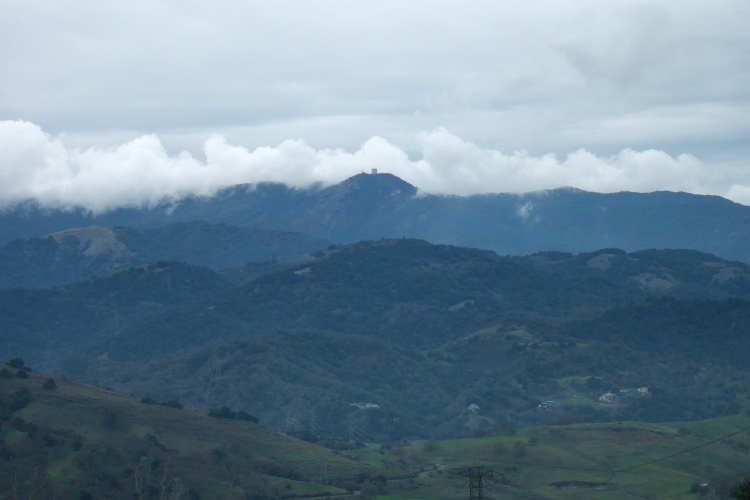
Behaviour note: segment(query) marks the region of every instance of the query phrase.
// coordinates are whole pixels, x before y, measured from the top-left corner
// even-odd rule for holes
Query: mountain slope
[[[4,318],[0,328],[0,343],[4,352],[20,355],[37,365],[44,360],[60,359],[62,353],[76,352],[84,345],[115,332],[134,321],[181,305],[205,302],[231,290],[232,286],[219,275],[209,269],[192,266],[183,263],[162,261],[155,264],[124,270],[104,278],[93,279],[50,290],[26,289],[0,290],[0,315]]]
[[[563,274],[569,276],[605,278],[619,285],[637,287],[657,295],[684,296],[711,298],[750,297],[750,266],[744,263],[723,260],[713,255],[691,250],[645,250],[627,253],[622,250],[609,248],[575,255],[561,252],[545,252],[517,258],[514,260],[542,270]]]
[[[545,397],[566,401],[578,392],[593,404],[569,406],[566,418],[604,419],[636,415],[653,420],[708,417],[738,410],[742,402],[742,382],[749,375],[741,361],[748,354],[743,335],[750,302],[740,299],[720,300],[660,298],[665,292],[642,286],[624,271],[639,273],[660,263],[686,292],[697,290],[702,297],[732,298],[732,290],[714,282],[727,268],[740,273],[746,266],[691,252],[657,251],[634,257],[618,250],[552,261],[571,266],[569,272],[540,270],[548,263],[540,255],[531,258],[539,267],[484,251],[396,238],[329,248],[310,261],[266,274],[233,289],[209,270],[171,264],[164,269],[135,270],[55,290],[0,294],[0,303],[11,321],[0,332],[1,345],[45,367],[139,394],[176,395],[197,407],[233,403],[248,408],[266,422],[282,422],[290,412],[304,415],[306,407],[325,417],[330,425],[341,425],[348,404],[371,398],[399,425],[370,421],[371,432],[391,436],[418,435],[426,429],[443,436],[458,432],[469,424],[468,405],[478,403],[487,422],[510,421],[525,425],[559,420],[562,416],[534,411]],[[634,401],[622,407],[599,408],[595,400],[608,389],[662,387],[656,398]],[[183,286],[188,294],[169,303],[169,272],[173,295]],[[611,262],[612,276],[587,264]],[[727,370],[739,378],[728,383]],[[704,395],[700,404],[694,396],[700,390]],[[32,315],[34,305],[46,313]],[[693,315],[706,313],[700,322]]]
[[[429,346],[467,334],[481,328],[508,311],[523,310],[545,314],[564,314],[575,310],[606,306],[645,296],[639,289],[618,287],[603,279],[570,278],[529,268],[488,252],[443,245],[433,245],[417,240],[382,240],[328,249],[324,258],[261,277],[235,290],[205,309],[178,309],[124,328],[114,336],[90,346],[90,354],[107,352],[113,360],[143,359],[180,348],[197,346],[209,340],[251,335],[274,329],[322,329],[374,337],[409,346]],[[173,338],[179,330],[179,344]]]
[[[13,241],[0,248],[0,288],[21,287],[47,287],[65,284],[131,267],[165,260],[186,262],[193,265],[210,267],[217,270],[252,261],[278,260],[282,262],[297,260],[328,245],[327,241],[302,234],[283,231],[255,229],[196,221],[145,229],[93,226],[66,230],[41,238]]]
[[[745,265],[694,252],[658,251],[629,254],[615,248],[585,256],[537,255],[526,260],[497,256],[491,252],[396,238],[330,247],[304,262],[278,270],[268,269],[242,286],[233,287],[211,270],[166,262],[51,290],[13,290],[0,292],[0,350],[22,356],[41,368],[142,395],[176,396],[194,406],[236,405],[279,427],[290,417],[308,429],[319,421],[342,431],[351,412],[350,403],[376,402],[382,409],[362,417],[370,433],[391,438],[444,436],[500,422],[529,426],[563,421],[641,418],[651,420],[685,420],[731,414],[745,406],[750,373],[744,361],[750,354],[745,332],[750,331],[750,304],[741,288],[719,278],[747,273]],[[677,290],[664,292],[634,279],[645,271],[672,275]],[[638,391],[609,406],[598,403],[603,393],[649,387],[649,397]],[[541,411],[538,406],[551,399],[564,406],[563,411]],[[474,403],[482,409],[475,415],[467,408]],[[542,268],[560,265],[554,272]]]
[[[328,449],[298,440],[254,423],[251,415],[241,414],[244,419],[211,417],[207,411],[183,407],[173,398],[159,405],[152,398],[136,399],[116,392],[19,368],[19,359],[0,368],[0,489],[10,498],[110,498],[115,500],[137,498],[225,498],[280,499],[322,497],[361,490],[362,496],[377,492],[395,499],[449,500],[467,495],[452,479],[459,469],[480,464],[494,470],[494,480],[484,481],[485,497],[551,499],[649,497],[655,492],[673,498],[693,498],[697,495],[728,498],[732,488],[746,473],[748,417],[738,416],[701,421],[654,424],[627,422],[517,428],[479,429],[470,439],[367,445],[353,442],[365,438],[362,420],[352,419],[347,426],[351,442],[325,442]]]
[[[175,399],[164,405],[148,399],[142,400],[61,378],[0,365],[0,488],[10,498],[223,498],[273,498],[345,492],[340,488],[317,485],[320,455],[326,455],[328,478],[334,484],[354,483],[358,474],[365,478],[372,468],[335,453],[295,439],[259,425],[248,415],[244,419],[211,417],[203,410],[184,408]]]
[[[145,227],[200,220],[242,226],[301,232],[337,243],[349,243],[365,239],[411,237],[433,242],[488,249],[501,254],[519,255],[549,250],[582,252],[611,247],[632,251],[654,248],[682,248],[711,253],[729,259],[750,262],[750,208],[719,197],[668,192],[599,194],[572,189],[561,189],[521,195],[499,194],[468,196],[439,196],[419,193],[415,187],[390,174],[359,174],[335,186],[297,190],[282,185],[265,183],[229,188],[212,198],[186,198],[176,206],[171,203],[151,209],[123,209],[96,216],[80,212],[43,211],[30,204],[0,216],[0,233],[7,240],[42,235],[71,228],[91,225]]]
[[[735,414],[747,404],[749,373],[745,361],[750,352],[745,332],[750,326],[750,301],[709,301],[665,298],[613,309],[586,318],[559,323],[545,318],[515,314],[496,319],[498,323],[451,341],[432,345],[429,349],[418,349],[371,337],[316,330],[292,331],[277,330],[238,339],[216,340],[199,346],[152,356],[149,362],[110,359],[94,362],[86,376],[94,379],[103,375],[108,385],[138,394],[176,395],[196,406],[236,405],[247,408],[264,422],[289,425],[296,430],[311,427],[311,413],[338,437],[345,436],[352,402],[378,403],[380,410],[358,413],[356,423],[371,434],[397,439],[406,436],[434,437],[447,436],[504,422],[522,426],[582,421],[641,420],[651,421],[688,420]],[[600,404],[598,399],[609,391],[618,396],[615,404]],[[550,399],[561,405],[552,411],[540,410],[540,405]],[[479,406],[476,415],[469,408],[473,403]],[[647,394],[635,391],[639,387],[649,388]]]

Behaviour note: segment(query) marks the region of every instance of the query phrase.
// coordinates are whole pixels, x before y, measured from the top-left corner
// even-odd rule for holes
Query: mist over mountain
[[[443,196],[427,194],[393,175],[384,173],[368,174],[361,173],[329,188],[293,189],[282,184],[265,183],[237,186],[223,190],[215,197],[189,197],[176,204],[161,205],[151,209],[121,209],[98,215],[77,211],[49,211],[32,205],[20,206],[0,216],[0,234],[5,244],[13,239],[37,237],[72,228],[95,225],[145,228],[198,220],[246,227],[298,232],[336,243],[350,243],[365,239],[401,237],[419,238],[433,242],[493,250],[500,254],[519,255],[552,250],[577,253],[611,247],[632,251],[653,248],[682,248],[711,253],[727,259],[750,262],[750,249],[745,243],[750,237],[750,208],[719,197],[672,192],[600,194],[573,189],[560,189],[524,194],[498,194],[463,196]]]

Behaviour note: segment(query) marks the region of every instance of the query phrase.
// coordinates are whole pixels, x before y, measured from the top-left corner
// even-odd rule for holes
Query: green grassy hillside
[[[325,457],[325,478],[330,485],[352,485],[357,477],[365,478],[372,474],[372,467],[347,458],[343,454],[300,441],[247,420],[210,417],[206,410],[183,408],[174,400],[166,405],[146,402],[105,389],[0,364],[0,494],[4,498],[217,498],[292,498],[307,495],[346,492],[340,487],[320,485],[321,461]]]
[[[175,400],[160,404],[148,399],[140,400],[108,390],[19,368],[19,360],[12,361],[15,366],[0,365],[0,495],[4,498],[86,498],[288,499],[336,495],[351,496],[353,491],[361,492],[358,498],[447,500],[469,498],[469,491],[460,475],[468,467],[482,466],[494,473],[484,481],[484,498],[558,500],[642,498],[669,499],[729,498],[733,486],[750,470],[750,418],[743,415],[702,421],[652,424],[633,422],[547,426],[518,429],[510,427],[478,430],[475,437],[451,440],[374,444],[339,443],[339,452],[304,442],[254,423],[251,418],[216,418],[204,410],[184,408]],[[353,425],[353,438],[360,439],[358,427]]]
[[[416,443],[390,450],[387,455],[391,469],[401,470],[405,478],[387,482],[380,491],[390,499],[411,499],[448,500],[469,498],[469,486],[459,474],[469,467],[483,466],[495,473],[484,480],[484,498],[500,499],[611,500],[628,498],[668,499],[731,498],[732,487],[750,472],[750,418],[743,415],[690,423],[647,424],[639,422],[619,422],[608,424],[588,424],[508,430],[477,438]]]

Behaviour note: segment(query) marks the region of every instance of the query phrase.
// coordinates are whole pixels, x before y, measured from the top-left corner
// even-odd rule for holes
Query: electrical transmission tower
[[[483,487],[486,481],[494,484],[495,473],[491,468],[484,466],[472,466],[453,470],[451,478],[454,480],[454,484],[459,488],[464,488],[468,483],[469,489],[469,500],[484,500]]]

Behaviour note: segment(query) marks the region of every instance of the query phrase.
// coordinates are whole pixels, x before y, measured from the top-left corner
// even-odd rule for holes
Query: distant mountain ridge
[[[515,260],[542,270],[570,276],[600,278],[604,278],[622,286],[635,286],[647,291],[661,295],[688,296],[707,298],[726,298],[734,296],[750,297],[750,269],[747,264],[723,260],[713,255],[691,250],[645,250],[628,253],[618,249],[610,248],[576,255],[560,252],[544,252],[515,258]]]
[[[67,212],[44,210],[28,204],[0,216],[0,243],[91,225],[144,228],[197,220],[247,227],[299,232],[336,243],[347,243],[384,237],[406,237],[424,239],[431,242],[494,250],[498,254],[520,255],[543,251],[585,252],[610,247],[631,251],[655,248],[682,248],[711,253],[726,259],[750,262],[750,208],[719,197],[670,192],[601,194],[566,188],[526,194],[494,194],[467,196],[443,196],[426,194],[394,175],[361,173],[333,186],[296,190],[280,184],[265,183],[228,188],[211,198],[190,197],[183,200],[176,206],[171,203],[148,209],[122,209],[96,216],[79,211]]]
[[[218,270],[252,261],[295,261],[330,244],[325,240],[299,233],[215,224],[196,221],[173,223],[160,227],[143,229],[95,226],[65,230],[45,237],[14,241],[0,248],[0,289],[15,287],[48,287],[71,283],[97,275],[104,275],[131,267],[166,260],[177,260]]]

